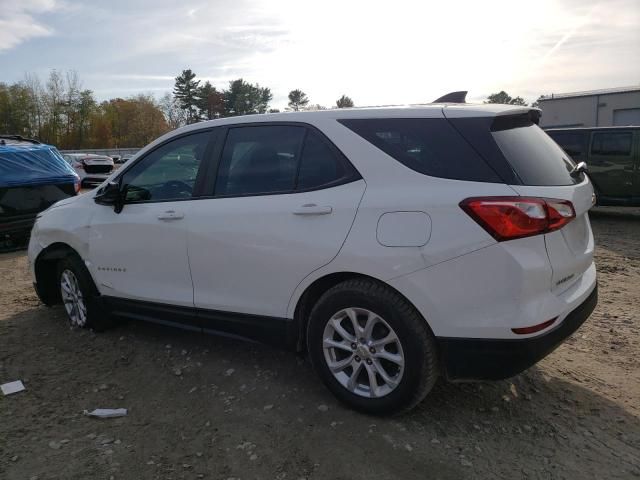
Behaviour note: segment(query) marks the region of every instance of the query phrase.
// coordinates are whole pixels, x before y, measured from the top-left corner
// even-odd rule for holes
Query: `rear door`
[[[86,157],[82,159],[82,166],[87,174],[109,174],[113,171],[114,164],[113,160],[109,157],[96,155],[92,155]]]
[[[613,131],[594,131],[591,135],[589,161],[589,170],[599,194],[607,197],[630,198],[634,191],[634,175],[635,165],[633,153],[634,135],[631,129],[617,129]]]
[[[513,122],[506,118],[494,123],[492,130],[492,136],[505,158],[513,168],[522,184],[510,186],[521,195],[569,200],[575,209],[576,218],[559,230],[545,235],[546,248],[552,268],[551,289],[558,294],[567,289],[580,278],[593,262],[594,244],[588,213],[593,204],[593,188],[588,178],[584,175],[574,177],[569,174],[575,164],[568,156],[546,133],[533,123],[522,122],[517,120]]]
[[[209,197],[195,202],[189,217],[188,249],[194,288],[194,306],[204,309],[285,318],[288,303],[295,288],[308,274],[331,261],[338,253],[354,220],[357,208],[365,189],[365,183],[343,155],[318,130],[299,124],[270,124],[230,127],[226,134],[226,140],[218,155],[217,177],[211,180]],[[219,328],[204,316],[203,325],[205,330]]]
[[[580,279],[593,262],[594,244],[588,214],[593,202],[593,188],[591,182],[583,175],[574,178],[570,173],[576,163],[534,122],[531,113],[511,115],[499,115],[491,119],[450,119],[453,123],[503,177],[513,190],[523,196],[551,198],[571,201],[575,210],[576,218],[559,230],[545,235],[545,243],[552,270],[550,289],[559,294]]]

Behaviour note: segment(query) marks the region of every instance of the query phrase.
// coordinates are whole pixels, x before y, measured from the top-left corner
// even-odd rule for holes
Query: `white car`
[[[587,319],[597,302],[594,244],[588,214],[593,202],[593,188],[586,174],[536,125],[539,110],[501,105],[433,104],[414,107],[347,109],[233,117],[189,125],[157,139],[93,193],[61,201],[40,215],[31,235],[29,258],[36,289],[44,304],[63,303],[72,325],[100,330],[119,317],[156,322],[208,333],[222,333],[306,350],[321,379],[338,398],[360,411],[382,414],[407,410],[422,400],[440,375],[450,380],[498,379],[516,375],[548,354]]]
[[[111,157],[104,155],[77,153],[63,154],[63,156],[74,169],[81,179],[81,188],[92,188],[103,183],[114,170],[114,162]]]

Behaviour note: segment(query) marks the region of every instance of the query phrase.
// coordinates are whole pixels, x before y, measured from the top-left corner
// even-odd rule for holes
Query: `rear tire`
[[[102,331],[112,326],[113,322],[107,312],[100,308],[99,293],[86,267],[80,258],[75,255],[70,255],[58,262],[57,275],[57,287],[61,294],[62,303],[71,326],[77,328],[88,328],[98,331]]]
[[[435,339],[426,322],[411,304],[394,290],[376,281],[368,279],[355,279],[343,282],[328,290],[318,301],[311,311],[307,333],[307,345],[312,365],[327,387],[342,401],[357,410],[371,414],[396,414],[409,410],[422,401],[432,388],[438,377],[438,357]]]

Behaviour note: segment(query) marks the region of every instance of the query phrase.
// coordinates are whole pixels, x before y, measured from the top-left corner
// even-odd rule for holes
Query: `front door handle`
[[[324,215],[332,213],[332,206],[319,206],[315,204],[305,204],[298,208],[293,211],[293,214],[298,215]]]
[[[160,220],[174,220],[181,219],[184,217],[184,213],[172,210],[168,210],[166,211],[161,213],[156,217]]]

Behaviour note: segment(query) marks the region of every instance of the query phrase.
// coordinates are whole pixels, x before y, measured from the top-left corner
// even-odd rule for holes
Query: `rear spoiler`
[[[541,117],[541,110],[534,108],[522,108],[524,109],[510,110],[502,112],[496,114],[491,125],[491,131],[498,131],[530,125],[533,123],[538,125]]]
[[[501,112],[495,114],[498,116],[527,115],[532,123],[539,124],[541,113],[540,108],[524,107],[522,108],[516,108]],[[444,95],[433,101],[432,103],[442,103],[465,104],[468,91],[455,91]]]

